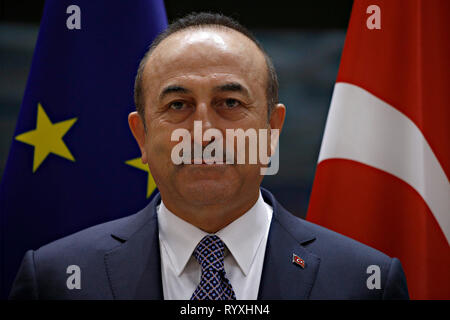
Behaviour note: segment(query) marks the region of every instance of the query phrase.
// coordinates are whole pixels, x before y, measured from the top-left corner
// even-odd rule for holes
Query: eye
[[[176,101],[171,103],[170,103],[169,107],[174,110],[181,110],[185,108],[186,107],[186,103],[182,101]]]
[[[224,101],[225,105],[228,109],[232,109],[239,106],[240,104],[240,102],[238,100],[230,98],[229,98]]]

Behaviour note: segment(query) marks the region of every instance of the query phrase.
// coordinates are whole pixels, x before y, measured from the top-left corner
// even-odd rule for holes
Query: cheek
[[[173,178],[176,172],[176,169],[171,160],[171,152],[172,148],[170,144],[170,135],[163,133],[159,133],[154,135],[149,135],[148,140],[146,147],[149,168],[158,188],[163,188],[165,186],[173,184]]]
[[[156,167],[167,167],[171,162],[171,154],[172,148],[178,143],[175,141],[171,141],[171,137],[172,131],[169,127],[165,126],[149,126],[148,131],[147,137],[146,148],[148,159],[151,166]]]

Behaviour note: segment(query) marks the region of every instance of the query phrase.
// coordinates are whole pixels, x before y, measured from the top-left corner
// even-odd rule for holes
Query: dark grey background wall
[[[263,185],[271,190],[285,207],[300,217],[305,217],[324,127],[345,37],[345,33],[350,15],[352,2],[347,0],[335,1],[273,1],[269,2],[219,1],[215,3],[200,0],[182,1],[166,0],[165,4],[169,21],[193,11],[206,11],[221,12],[235,18],[252,30],[273,59],[280,81],[280,99],[287,107],[287,118],[280,142],[280,169],[277,175],[264,177]],[[3,173],[29,71],[34,48],[37,38],[44,1],[0,0],[0,178]]]

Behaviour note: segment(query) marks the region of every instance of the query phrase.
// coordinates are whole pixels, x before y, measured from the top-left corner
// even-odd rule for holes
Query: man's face
[[[168,37],[155,49],[146,64],[143,77],[143,92],[145,103],[145,121],[147,129],[140,143],[143,162],[147,162],[164,201],[166,196],[196,205],[204,205],[225,203],[246,191],[258,188],[261,182],[260,165],[249,165],[247,157],[246,164],[186,164],[176,165],[171,161],[172,148],[180,142],[171,140],[172,132],[179,128],[188,129],[192,138],[192,147],[195,143],[205,146],[210,142],[202,141],[200,136],[194,137],[194,121],[201,121],[203,132],[211,127],[221,131],[225,141],[226,129],[269,129],[266,98],[267,78],[267,69],[264,56],[252,41],[236,31],[211,28],[183,30]]]

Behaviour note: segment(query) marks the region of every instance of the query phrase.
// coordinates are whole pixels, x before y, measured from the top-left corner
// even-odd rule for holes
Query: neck
[[[161,198],[168,210],[180,218],[202,230],[208,233],[215,233],[222,229],[240,217],[253,207],[258,200],[260,191],[258,187],[257,191],[241,193],[230,199],[224,199],[220,203],[206,204],[193,204],[183,200],[175,201],[169,197],[165,197],[161,192]]]

